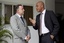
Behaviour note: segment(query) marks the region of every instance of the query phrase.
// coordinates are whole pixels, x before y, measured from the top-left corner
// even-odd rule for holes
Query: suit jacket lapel
[[[42,14],[39,14],[38,19],[38,24],[40,27],[40,15]]]
[[[24,25],[25,25],[21,19],[22,18],[19,18],[16,14],[17,20],[18,18],[20,22]]]
[[[46,24],[48,20],[48,13],[46,9],[44,21],[46,28],[47,26],[47,24]]]
[[[24,18],[24,24],[26,27],[26,20]]]
[[[46,19],[47,11],[46,9],[44,20],[45,24],[46,23]]]

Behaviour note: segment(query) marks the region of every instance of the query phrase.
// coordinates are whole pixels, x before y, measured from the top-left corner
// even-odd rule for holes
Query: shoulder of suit
[[[51,10],[46,10],[46,12],[54,12]]]
[[[13,19],[16,18],[16,15],[14,15],[10,17]]]
[[[41,14],[36,15],[39,16]]]
[[[39,14],[35,17],[37,18],[41,15]]]
[[[56,16],[54,12],[51,10],[47,10],[47,14],[51,16],[54,15]]]

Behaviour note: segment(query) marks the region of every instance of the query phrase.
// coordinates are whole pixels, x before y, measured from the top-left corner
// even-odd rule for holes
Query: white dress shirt
[[[45,25],[45,18],[44,20],[45,16],[46,9],[44,9],[44,10],[40,16],[40,35],[43,34],[49,33],[49,31],[47,27]]]

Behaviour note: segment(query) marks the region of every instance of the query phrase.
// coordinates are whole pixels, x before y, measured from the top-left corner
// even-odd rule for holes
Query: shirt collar
[[[45,9],[42,11],[43,15],[46,11],[46,9]]]
[[[23,15],[21,16],[17,13],[15,14],[19,17],[23,17]]]

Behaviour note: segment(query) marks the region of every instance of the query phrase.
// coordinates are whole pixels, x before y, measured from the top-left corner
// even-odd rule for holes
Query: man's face
[[[23,15],[25,10],[24,10],[23,6],[19,6],[18,10],[17,10],[19,14]]]
[[[44,7],[41,3],[37,3],[36,5],[36,9],[38,12],[42,12],[42,9],[44,9]]]

